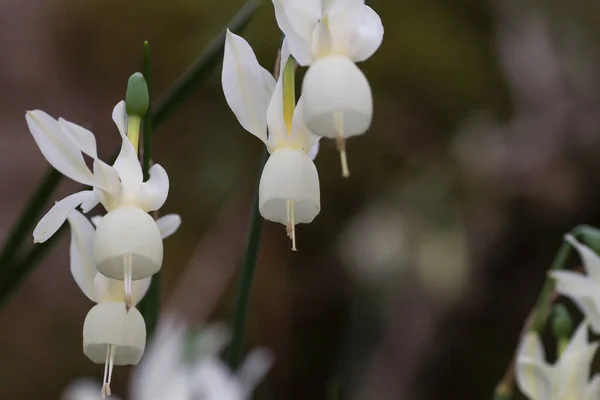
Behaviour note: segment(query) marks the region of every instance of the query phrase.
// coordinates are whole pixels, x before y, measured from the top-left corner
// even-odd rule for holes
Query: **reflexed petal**
[[[309,158],[313,161],[316,157],[319,151],[320,144],[319,143],[320,137],[316,142],[310,149],[308,153]]]
[[[595,283],[588,277],[579,273],[568,271],[553,271],[549,274],[556,282],[555,290],[559,293],[568,296],[576,297],[581,296],[589,296],[597,289]]]
[[[112,118],[118,129],[122,138],[126,138],[127,125],[127,121],[126,106],[125,101],[122,100],[113,108]]]
[[[161,237],[163,240],[175,233],[181,225],[181,217],[177,214],[168,214],[155,221],[157,225],[161,234]]]
[[[154,211],[160,209],[165,202],[167,198],[169,190],[169,179],[167,173],[163,167],[158,164],[154,164],[149,171],[149,177],[148,181],[144,182],[141,187],[140,197],[138,203],[143,210],[147,212]]]
[[[142,169],[138,159],[137,154],[133,146],[127,137],[123,138],[120,152],[113,166],[116,171],[117,171],[121,181],[124,186],[134,186],[142,183],[143,177]]]
[[[331,37],[332,49],[336,54],[350,55],[350,49],[353,44],[357,30],[361,23],[363,15],[364,0],[334,0],[328,8],[327,13],[327,26]]]
[[[296,0],[282,0],[285,12],[292,29],[306,41],[310,42],[313,30],[318,22],[323,17],[322,2],[321,0],[304,0],[300,1]]]
[[[98,193],[95,188],[93,191],[93,195],[87,197],[81,205],[81,209],[83,213],[87,213],[90,211],[100,203],[100,197]]]
[[[72,210],[68,217],[71,231],[70,254],[70,267],[71,273],[75,281],[84,294],[91,300],[96,302],[98,301],[94,295],[94,279],[97,273],[93,251],[95,230],[91,223],[83,214],[76,210]]]
[[[311,64],[313,60],[308,40],[299,35],[293,28],[285,12],[282,0],[273,0],[273,3],[277,22],[281,31],[285,34],[284,44],[282,47],[282,61],[287,59],[286,52],[291,52],[300,66],[307,66]]]
[[[93,158],[97,158],[97,151],[95,137],[92,132],[80,126],[59,117],[58,123],[64,134],[71,138],[71,139],[82,152]]]
[[[225,45],[222,76],[222,87],[227,102],[242,127],[266,143],[267,138],[266,133],[266,115],[274,84],[274,78],[260,66],[251,47],[243,38],[228,31]]]
[[[589,297],[583,296],[585,297],[571,297],[571,300],[578,306],[585,316],[589,322],[594,332],[600,333],[600,313],[597,304],[594,299],[594,298],[598,296]]]
[[[26,120],[30,131],[35,141],[43,155],[52,166],[61,173],[73,180],[86,185],[95,186],[96,183],[90,170],[86,165],[81,152],[70,138],[62,132],[58,122],[44,112],[39,110],[26,112]]]
[[[550,367],[544,363],[538,360],[527,357],[518,357],[516,365],[516,381],[519,388],[530,400],[546,400],[552,398],[552,371]]]
[[[590,367],[596,351],[598,347],[598,343],[590,344],[588,341],[588,327],[587,323],[581,323],[571,338],[567,347],[561,355],[557,365],[561,377],[570,388],[575,388],[579,391],[583,391],[589,379]]]
[[[378,14],[368,6],[364,5],[363,8],[362,18],[357,31],[351,43],[350,52],[351,58],[356,62],[363,61],[371,57],[380,46],[383,40],[384,30],[381,20]]]
[[[111,211],[115,207],[119,200],[122,189],[121,182],[117,170],[111,166],[98,159],[96,159],[93,166],[94,170],[94,175],[96,178],[105,188],[104,190],[100,189],[98,195],[99,198],[107,211]]]
[[[125,292],[124,281],[106,277],[100,273],[96,273],[93,282],[93,294],[96,302],[125,302]],[[133,306],[137,305],[140,302],[147,292],[151,282],[151,277],[141,279],[132,281],[131,299]]]
[[[545,353],[541,341],[537,333],[531,332],[527,332],[520,343],[518,353],[518,357],[527,357],[541,361],[545,360]]]
[[[268,144],[275,148],[280,146],[289,139],[289,135],[284,118],[283,95],[283,74],[281,74],[280,78],[277,82],[276,86],[269,104],[266,116],[267,120],[269,136],[268,137]]]
[[[314,160],[318,152],[319,148],[318,144],[320,137],[310,132],[306,123],[303,112],[304,106],[304,98],[301,96],[294,111],[291,135],[290,134],[291,139],[300,143],[303,150],[308,153],[311,160]]]
[[[600,284],[600,257],[594,252],[591,249],[577,241],[572,235],[566,235],[565,240],[569,242],[573,247],[575,247],[583,261],[583,265],[588,275],[596,282]]]
[[[600,398],[600,374],[595,374],[589,383],[587,387],[586,392],[587,395],[589,400]]]
[[[71,211],[94,195],[94,191],[82,191],[69,196],[56,203],[49,211],[39,222],[34,230],[33,235],[35,244],[44,242],[54,234],[66,220]]]
[[[274,360],[274,355],[269,349],[263,348],[259,348],[254,350],[247,355],[242,366],[237,373],[237,377],[246,395],[250,394],[258,385],[265,376],[273,364]]]
[[[98,215],[90,218],[91,221],[95,228],[96,227],[97,227],[103,216]]]

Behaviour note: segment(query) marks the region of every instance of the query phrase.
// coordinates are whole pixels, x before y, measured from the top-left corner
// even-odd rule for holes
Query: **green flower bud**
[[[573,323],[572,319],[567,309],[564,305],[560,304],[555,304],[552,309],[552,329],[555,337],[559,339],[564,338],[570,338],[574,330]]]
[[[147,84],[144,77],[141,73],[137,72],[129,77],[126,94],[126,110],[128,115],[133,116],[143,117],[147,111],[149,106],[149,94]]]

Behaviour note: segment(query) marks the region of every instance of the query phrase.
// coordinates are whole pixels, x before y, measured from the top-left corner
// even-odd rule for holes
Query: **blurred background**
[[[265,222],[250,308],[247,344],[270,346],[278,356],[273,370],[257,392],[256,399],[325,399],[340,386],[351,399],[489,399],[511,358],[523,323],[534,303],[563,234],[579,223],[600,224],[600,108],[599,29],[600,3],[593,0],[409,0],[395,1],[369,0],[386,27],[383,45],[373,57],[360,65],[372,84],[376,112],[370,132],[347,143],[351,177],[343,180],[334,142],[323,142],[316,163],[321,179],[322,211],[313,224],[297,226],[299,252],[293,254],[283,226]],[[131,1],[7,0],[0,2],[0,166],[0,240],[5,238],[48,167],[27,129],[24,111],[37,108],[87,127],[96,134],[100,155],[107,158],[119,147],[119,135],[110,118],[113,106],[123,98],[128,75],[141,69],[142,42],[147,39],[151,45],[154,98],[158,98],[229,21],[244,1],[171,0]],[[166,240],[162,298],[164,306],[176,309],[195,325],[214,320],[230,321],[261,151],[260,142],[241,128],[223,98],[219,68],[159,130],[153,142],[152,158],[168,170],[171,182],[170,196],[161,213],[180,212],[184,221],[179,233]],[[81,351],[81,324],[91,305],[71,279],[68,262],[68,234],[64,236],[0,309],[0,399],[58,399],[62,390],[76,377],[101,377],[103,366],[90,363]],[[271,3],[266,1],[244,34],[264,67],[272,67],[280,40]],[[125,395],[129,368],[117,368],[112,391]],[[78,185],[65,179],[52,202],[75,190]]]

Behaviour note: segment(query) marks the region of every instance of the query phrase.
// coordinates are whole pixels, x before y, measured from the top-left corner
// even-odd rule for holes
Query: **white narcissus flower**
[[[94,134],[82,127],[61,118],[57,120],[40,110],[26,112],[26,120],[30,131],[42,153],[51,165],[64,175],[80,183],[91,186],[93,190],[85,190],[71,195],[56,203],[40,221],[33,232],[34,242],[43,242],[52,236],[65,221],[72,210],[80,206],[85,214],[100,202],[108,213],[99,225],[95,236],[94,255],[98,270],[107,277],[126,281],[125,289],[131,288],[131,281],[148,277],[158,272],[162,265],[163,249],[159,228],[148,212],[160,209],[166,200],[169,189],[169,180],[165,169],[156,163],[149,169],[149,181],[144,182],[141,167],[137,157],[137,144],[133,145],[127,137],[127,118],[125,102],[121,101],[114,108],[112,117],[121,135],[122,141],[121,151],[112,167],[98,159]],[[83,154],[93,159],[93,172],[86,166]],[[131,293],[127,293],[125,298],[129,300]]]
[[[600,376],[596,375],[590,382],[590,367],[599,343],[588,343],[588,324],[584,322],[580,324],[564,351],[560,355],[558,361],[553,365],[549,365],[545,360],[545,353],[539,336],[533,332],[528,332],[520,345],[517,356],[516,365],[516,380],[520,390],[531,400],[595,400],[600,398]]]
[[[132,309],[124,305],[125,299],[124,281],[108,278],[98,272],[93,253],[95,232],[92,224],[83,214],[73,209],[67,218],[71,229],[70,255],[71,263],[70,268],[75,281],[86,296],[98,304],[90,310],[85,319],[83,329],[83,352],[93,362],[105,365],[102,393],[110,395],[110,384],[113,366],[137,364],[143,355],[146,341],[146,329],[143,317],[135,306],[147,292],[151,281],[151,277],[133,281],[130,289]],[[162,235],[165,239],[176,230],[180,221],[178,215],[167,215],[156,222],[163,228]],[[95,222],[101,222],[96,217]]]
[[[376,12],[365,4],[364,0],[273,0],[278,25],[287,38],[291,53],[301,66],[310,66],[304,78],[302,89],[304,113],[308,127],[318,135],[336,139],[342,160],[343,176],[349,176],[345,152],[345,138],[365,133],[371,123],[373,111],[373,103],[370,85],[362,72],[354,63],[368,59],[382,44],[384,30],[381,20]]]
[[[318,175],[313,160],[317,154],[319,137],[310,132],[305,123],[302,112],[304,99],[300,98],[296,107],[293,89],[284,94],[285,66],[288,65],[289,53],[284,42],[281,57],[281,73],[277,83],[268,71],[260,66],[251,47],[243,38],[228,31],[225,46],[222,79],[223,89],[227,102],[242,126],[265,144],[271,154],[264,168],[259,185],[259,205],[260,213],[265,219],[285,225],[292,240],[292,249],[295,250],[295,225],[299,223],[311,223],[320,211],[320,192]],[[291,76],[290,82],[293,82],[293,68]]]
[[[273,362],[273,354],[265,348],[254,349],[246,358],[238,371],[232,372],[218,356],[229,340],[229,332],[223,325],[213,324],[202,331],[199,338],[194,340],[192,345],[185,326],[168,315],[159,326],[154,339],[143,360],[133,372],[130,384],[131,400],[250,400],[253,391],[269,370]],[[88,380],[82,380],[70,385],[63,395],[63,400],[91,400],[95,389],[97,394],[100,387],[91,385]]]
[[[551,271],[550,276],[554,278],[556,282],[555,287],[556,292],[572,299],[579,307],[590,322],[592,329],[595,333],[600,333],[600,257],[591,249],[577,241],[577,239],[571,235],[566,235],[565,238],[578,252],[583,262],[583,266],[587,275],[570,271]]]

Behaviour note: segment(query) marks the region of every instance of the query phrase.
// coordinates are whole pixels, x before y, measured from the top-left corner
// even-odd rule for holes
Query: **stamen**
[[[111,390],[110,386],[113,368],[116,349],[115,345],[107,345],[107,350],[105,364],[104,372],[103,385],[101,391],[101,398],[105,398],[111,395]]]
[[[126,309],[128,312],[132,305],[132,254],[128,254],[124,256],[124,278],[125,300]]]
[[[291,205],[292,201],[290,200],[286,200],[286,206],[287,220],[286,231],[288,238],[292,239],[291,238],[292,229],[291,220]]]
[[[291,231],[292,247],[292,251],[297,251],[296,245],[295,226],[295,219],[294,202],[289,200],[290,204],[290,221]]]
[[[343,136],[343,125],[342,114],[340,111],[336,111],[334,115],[334,119],[335,127],[337,134],[336,142],[337,148],[340,154],[340,158],[342,170],[342,176],[347,179],[350,175],[348,165],[346,151],[345,140]]]

